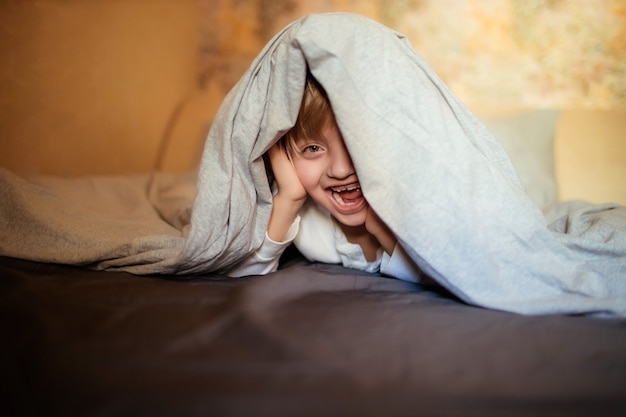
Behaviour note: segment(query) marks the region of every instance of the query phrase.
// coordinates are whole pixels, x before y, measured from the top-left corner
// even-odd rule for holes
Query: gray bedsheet
[[[521,416],[623,416],[626,411],[626,320],[568,316],[525,316],[464,305],[450,295],[396,280],[361,274],[338,267],[296,263],[265,277],[229,279],[214,274],[195,276],[183,281],[176,277],[141,277],[122,272],[104,272],[0,258],[0,389],[4,415],[87,416],[288,416]]]

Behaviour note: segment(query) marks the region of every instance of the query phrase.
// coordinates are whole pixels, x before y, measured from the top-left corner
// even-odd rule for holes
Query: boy
[[[330,103],[324,89],[309,73],[299,113],[294,127],[276,144],[268,152],[277,187],[265,239],[260,248],[229,272],[229,276],[238,276],[264,274],[277,270],[280,255],[292,241],[301,253],[310,261],[337,264],[370,272],[378,272],[408,281],[417,281],[421,274],[418,268],[397,244],[397,239],[371,208],[362,193],[358,177],[334,117]]]

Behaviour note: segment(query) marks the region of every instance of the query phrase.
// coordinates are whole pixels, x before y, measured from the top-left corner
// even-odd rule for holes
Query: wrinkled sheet
[[[163,205],[158,201],[150,207],[161,221],[167,213],[179,220],[166,222],[180,227],[157,226],[151,234],[147,216],[139,231],[117,227],[113,237],[104,239],[98,234],[108,223],[92,215],[96,233],[75,239],[82,231],[80,209],[69,210],[77,223],[65,234],[63,209],[42,215],[39,209],[54,199],[38,189],[40,205],[32,210],[22,210],[33,194],[29,186],[19,187],[5,175],[1,189],[11,191],[10,202],[2,206],[1,254],[32,259],[31,245],[50,248],[43,260],[71,264],[84,248],[96,245],[102,253],[79,258],[81,263],[92,262],[97,268],[120,269],[140,274],[157,273],[182,274],[225,270],[258,247],[263,239],[271,207],[271,194],[262,155],[294,123],[301,100],[307,65],[328,93],[339,126],[353,160],[367,200],[390,227],[413,260],[428,274],[467,303],[522,313],[589,313],[607,315],[626,315],[626,213],[623,207],[613,205],[576,208],[575,214],[564,213],[548,228],[543,213],[528,199],[507,156],[486,129],[444,85],[402,35],[357,15],[337,13],[309,16],[290,25],[269,42],[248,71],[223,102],[207,139],[197,181],[197,194],[190,214],[189,206]]]
[[[410,283],[368,275],[335,266],[293,264],[269,276],[235,279],[209,274],[182,280],[174,276],[148,277],[0,258],[0,370],[4,416],[268,416],[419,416],[622,417],[626,408],[626,319],[603,320],[589,317],[552,316],[527,316],[477,308]]]

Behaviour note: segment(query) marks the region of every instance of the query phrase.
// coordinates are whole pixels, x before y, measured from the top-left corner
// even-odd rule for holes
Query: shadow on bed
[[[12,415],[52,415],[303,416],[387,415],[402,416],[511,416],[619,416],[626,410],[626,320],[567,316],[524,316],[472,307],[427,288],[397,280],[368,275],[336,266],[309,265],[294,259],[277,272],[266,276],[234,279],[212,274],[196,276],[184,281],[174,277],[136,276],[121,272],[100,272],[78,268],[1,258],[0,302],[3,342],[2,393]]]

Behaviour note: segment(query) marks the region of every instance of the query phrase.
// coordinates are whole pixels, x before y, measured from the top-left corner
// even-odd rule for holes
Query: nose
[[[328,175],[333,178],[340,179],[345,179],[356,173],[355,172],[352,161],[347,149],[342,141],[334,147],[329,166]]]

